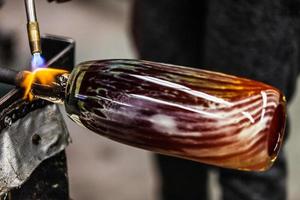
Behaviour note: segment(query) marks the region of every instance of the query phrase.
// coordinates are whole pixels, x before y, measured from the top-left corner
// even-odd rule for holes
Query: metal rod
[[[36,10],[35,5],[35,0],[25,0],[25,4],[27,17],[28,22],[37,22]]]
[[[0,82],[3,83],[4,83],[12,85],[18,86],[18,82],[19,78],[18,78],[20,74],[21,73],[12,69],[4,68],[0,67]]]

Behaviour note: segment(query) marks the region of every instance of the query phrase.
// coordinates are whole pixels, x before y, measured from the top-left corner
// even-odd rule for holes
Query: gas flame
[[[46,63],[45,60],[40,53],[34,53],[31,60],[31,69],[33,70],[43,67],[45,67]]]
[[[20,85],[24,88],[24,95],[23,97],[24,99],[33,100],[34,96],[31,91],[33,83],[37,83],[39,84],[51,86],[55,80],[56,77],[63,74],[67,73],[69,73],[65,70],[50,68],[38,68],[32,72],[28,71],[24,71],[24,75]]]

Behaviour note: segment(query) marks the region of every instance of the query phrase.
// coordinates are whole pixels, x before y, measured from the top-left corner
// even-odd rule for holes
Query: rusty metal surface
[[[43,108],[37,108],[28,115],[12,123],[10,127],[5,128],[0,135],[0,194],[3,194],[11,189],[19,186],[26,181],[41,162],[65,149],[69,142],[69,137],[68,132],[62,117],[56,105],[51,104]],[[7,124],[12,120],[11,116],[6,117]]]

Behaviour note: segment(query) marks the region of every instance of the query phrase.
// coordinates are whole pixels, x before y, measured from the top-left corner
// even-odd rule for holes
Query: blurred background
[[[123,145],[98,136],[74,124],[65,116],[73,142],[67,149],[71,198],[75,200],[81,200],[85,199],[94,200],[102,199],[107,200],[157,200],[157,190],[159,186],[158,176],[152,158],[151,153]],[[41,28],[41,32],[70,37],[75,39],[77,47],[76,56],[76,63],[88,60],[114,58],[135,58],[134,50],[131,44],[129,31],[131,0],[93,0],[75,1],[59,5],[53,3],[49,4],[44,0],[38,0],[37,4],[38,16]],[[23,66],[28,57],[29,51],[26,30],[26,17],[23,0],[7,0],[0,12],[0,33],[6,37],[14,36],[15,40],[9,42],[14,44],[16,52],[10,66]],[[299,185],[300,175],[300,148],[298,148],[300,124],[296,122],[300,119],[300,97],[298,92],[289,109],[291,121],[291,134],[286,146],[289,162],[289,200],[298,200],[300,195]],[[212,174],[210,178],[210,185],[213,192],[212,199],[217,200],[220,194],[216,180],[216,174]]]

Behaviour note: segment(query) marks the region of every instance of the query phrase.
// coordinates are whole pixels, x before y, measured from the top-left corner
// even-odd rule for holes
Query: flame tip
[[[40,68],[45,67],[46,63],[45,59],[43,57],[40,53],[34,53],[32,57],[31,64],[31,69],[34,70]]]

